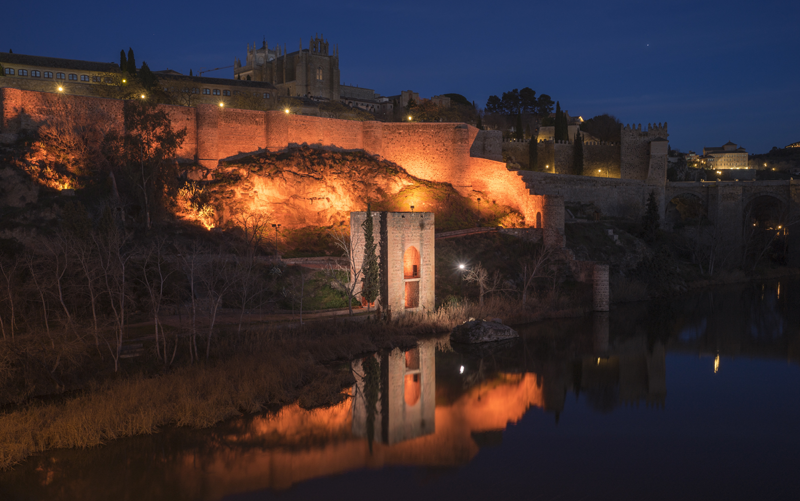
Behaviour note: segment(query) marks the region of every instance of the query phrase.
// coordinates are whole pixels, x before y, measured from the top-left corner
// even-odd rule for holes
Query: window
[[[87,75],[81,75],[80,80],[83,82],[89,82],[89,76]]]
[[[77,81],[78,79],[77,74],[69,74],[68,79],[72,81]]]
[[[15,70],[12,68],[6,68],[5,71],[5,75],[13,75],[15,74]]]
[[[218,89],[214,89],[213,91],[213,95],[218,96],[220,95],[220,90]]]
[[[203,94],[206,95],[210,95],[211,93],[210,89],[206,88],[203,89]]]
[[[264,93],[263,96],[264,99],[268,99],[270,98],[270,94],[268,93]]]
[[[113,81],[112,77],[105,77],[104,80],[105,83],[112,83]]]
[[[189,92],[189,88],[183,88],[182,91],[183,93],[187,93]]]
[[[92,76],[92,81],[97,83],[101,83],[102,81],[102,77],[98,76]]]
[[[49,71],[45,71],[43,74],[44,78],[53,78],[53,73]]]
[[[57,72],[56,74],[56,78],[58,79],[62,79],[62,80],[66,78],[65,74],[62,72]]]
[[[197,88],[192,88],[191,92],[192,94],[196,94],[199,93],[199,89]]]
[[[41,72],[37,70],[31,70],[31,76],[34,77],[41,77]]]
[[[18,71],[18,75],[21,76],[27,76],[28,73],[27,70],[21,69],[19,70]]]
[[[323,68],[319,67],[317,69],[317,80],[322,81],[323,79],[323,74],[322,69]]]
[[[231,91],[229,90],[224,90],[223,93],[224,96],[229,96],[231,95]]]

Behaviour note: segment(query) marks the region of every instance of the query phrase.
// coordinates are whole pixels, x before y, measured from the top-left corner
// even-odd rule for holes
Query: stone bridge
[[[667,182],[665,186],[663,219],[667,227],[671,227],[682,219],[676,208],[676,199],[692,200],[697,201],[710,221],[714,223],[724,244],[741,248],[751,228],[762,223],[772,226],[782,226],[789,240],[790,258],[795,264],[800,262],[800,201],[800,180],[791,179],[779,181],[755,181]]]

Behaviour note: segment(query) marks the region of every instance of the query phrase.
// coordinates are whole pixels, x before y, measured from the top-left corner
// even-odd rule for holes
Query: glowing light
[[[124,79],[123,78],[122,83],[127,83],[127,81],[128,80]]]
[[[776,228],[780,229],[783,227],[780,225]]]
[[[141,94],[140,97],[141,99],[145,99],[146,95],[145,97],[145,94]]]
[[[410,115],[407,117],[408,121],[412,121],[412,116]]]
[[[290,113],[290,109],[289,108],[285,108],[284,110],[285,114],[289,114]]]
[[[65,89],[61,86],[59,86],[57,90],[60,92],[63,92],[64,90]]]
[[[460,370],[459,373],[462,374],[464,373],[465,368],[462,364],[462,366],[460,366]]]
[[[462,263],[458,265],[458,267],[460,270],[464,270],[465,269],[465,265]]]
[[[599,365],[601,360],[599,357],[596,360],[596,364]]]
[[[222,107],[220,108],[224,107],[224,103],[222,102],[220,102],[219,105],[219,107]]]
[[[720,359],[719,354],[717,354],[714,361],[714,372],[715,374],[718,372],[720,363]]]

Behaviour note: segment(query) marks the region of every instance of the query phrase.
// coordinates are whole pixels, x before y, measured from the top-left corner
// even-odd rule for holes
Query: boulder
[[[470,320],[454,328],[451,334],[451,341],[456,342],[474,344],[518,338],[519,334],[511,328],[503,324],[498,319],[486,320],[478,320],[470,319]]]

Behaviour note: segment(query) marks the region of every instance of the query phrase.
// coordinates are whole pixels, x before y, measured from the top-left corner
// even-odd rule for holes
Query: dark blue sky
[[[733,141],[756,153],[800,141],[797,117],[800,113],[800,3],[793,0],[730,1],[712,0],[630,0],[545,2],[409,1],[394,4],[345,0],[340,2],[220,1],[173,2],[145,0],[125,3],[104,1],[5,2],[0,37],[1,51],[101,61],[118,61],[120,48],[133,47],[139,64],[144,59],[153,70],[169,67],[182,72],[231,65],[235,56],[244,59],[247,42],[285,43],[290,51],[297,50],[301,37],[306,48],[310,37],[319,32],[340,48],[341,82],[369,87],[387,96],[411,88],[425,97],[456,91],[483,107],[489,95],[528,86],[561,102],[563,108],[587,118],[607,111],[626,123],[669,122],[671,146],[685,151]],[[232,69],[207,74],[216,77],[232,77]]]

